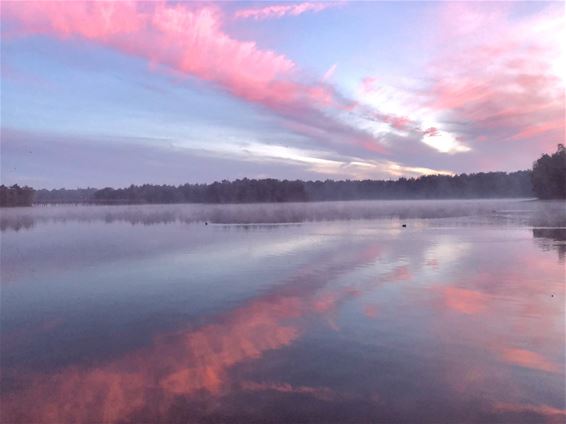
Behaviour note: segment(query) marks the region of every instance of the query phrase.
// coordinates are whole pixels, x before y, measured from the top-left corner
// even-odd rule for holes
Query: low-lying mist
[[[559,201],[544,201],[499,199],[487,200],[442,200],[366,201],[293,203],[213,205],[195,204],[94,206],[83,205],[73,206],[64,205],[6,209],[1,211],[0,220],[1,231],[25,229],[44,222],[88,221],[121,222],[146,225],[175,222],[217,224],[269,224],[368,219],[399,219],[397,220],[473,217],[498,224],[513,223],[535,226],[566,226],[566,205]]]

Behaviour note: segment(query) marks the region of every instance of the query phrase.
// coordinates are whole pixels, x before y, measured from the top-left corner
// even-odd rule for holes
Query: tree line
[[[0,185],[0,207],[13,206],[31,206],[34,199],[34,192],[33,188],[26,186],[21,187],[16,184],[9,187],[4,185]]]
[[[157,185],[148,184],[131,186],[124,188],[113,188],[109,187],[93,192],[86,202],[109,204],[164,203],[238,203],[352,200],[393,199],[423,199],[529,197],[533,196],[530,171],[519,171],[511,173],[493,172],[450,176],[440,175],[423,176],[416,178],[400,178],[396,180],[336,180],[314,181],[264,179],[240,179],[232,181],[226,180],[209,184]],[[62,191],[54,191],[55,196],[51,198],[48,192],[41,192],[41,199],[48,202],[55,202],[61,200]]]
[[[566,149],[560,144],[553,155],[544,154],[534,163],[532,171],[500,172],[485,172],[449,176],[445,175],[433,175],[410,178],[402,177],[396,180],[341,180],[310,181],[244,178],[232,181],[225,180],[208,184],[158,185],[148,184],[117,188],[107,187],[99,190],[94,188],[74,189],[34,190],[30,187],[10,186],[0,186],[0,206],[28,206],[34,203],[89,203],[112,204],[161,203],[236,203],[320,201],[343,200],[485,198],[536,197],[543,199],[566,199]]]
[[[54,189],[50,190],[44,189],[35,190],[35,203],[86,203],[92,201],[94,194],[99,190],[95,188],[87,188],[69,189],[62,188],[58,189]]]

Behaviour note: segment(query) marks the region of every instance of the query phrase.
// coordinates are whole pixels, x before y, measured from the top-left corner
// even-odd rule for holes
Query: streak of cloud
[[[249,8],[238,10],[235,14],[235,18],[262,20],[280,18],[287,16],[297,16],[309,12],[319,12],[332,7],[336,7],[342,3],[327,1],[325,2],[314,2],[292,3],[280,5],[272,5],[253,8]]]

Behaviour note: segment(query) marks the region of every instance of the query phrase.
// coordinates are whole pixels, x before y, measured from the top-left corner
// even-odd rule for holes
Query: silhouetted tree
[[[34,195],[34,190],[30,187],[27,186],[21,187],[17,184],[10,187],[4,185],[0,185],[0,207],[21,206],[31,206],[33,201]]]
[[[541,199],[566,199],[566,150],[562,144],[559,144],[556,152],[551,155],[545,154],[533,164],[532,181],[534,191],[537,197]]]

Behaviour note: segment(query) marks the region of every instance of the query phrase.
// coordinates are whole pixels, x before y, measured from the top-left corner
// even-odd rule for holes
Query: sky
[[[3,184],[27,184],[36,188],[125,186],[144,183],[175,184],[242,178],[317,179],[392,179],[425,175],[528,169],[541,154],[553,152],[565,137],[566,39],[564,2],[335,1],[331,2],[284,2],[77,1],[1,1],[1,179]]]

